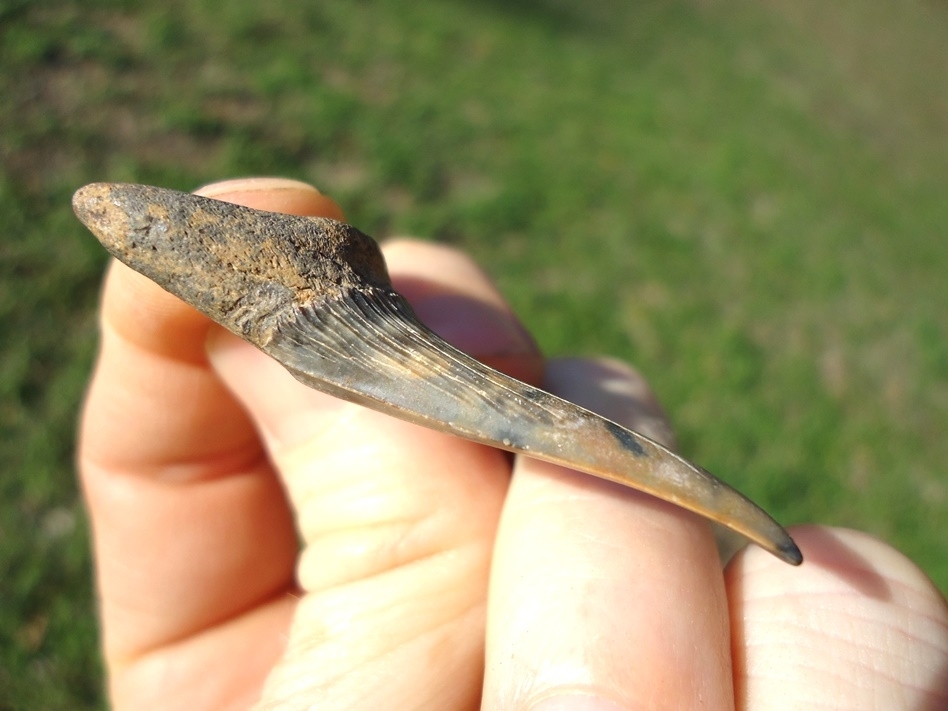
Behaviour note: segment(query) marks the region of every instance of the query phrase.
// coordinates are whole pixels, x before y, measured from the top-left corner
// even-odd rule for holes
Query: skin
[[[103,652],[115,709],[503,709],[507,710],[872,708],[937,709],[948,706],[948,605],[920,570],[891,547],[858,532],[814,526],[793,529],[807,561],[799,569],[787,566],[758,548],[746,548],[722,571],[709,526],[692,515],[649,496],[533,459],[519,458],[375,413],[308,389],[271,360],[122,264],[112,263],[103,289],[101,350],[82,418],[78,461],[92,520],[101,606]],[[462,254],[443,247],[403,240],[384,246],[393,282],[427,324],[455,345],[521,379],[543,386],[668,444],[669,426],[640,375],[613,361],[543,361],[527,334],[481,271]],[[216,184],[201,191],[206,195],[268,210],[342,218],[338,206],[306,185],[273,179]]]

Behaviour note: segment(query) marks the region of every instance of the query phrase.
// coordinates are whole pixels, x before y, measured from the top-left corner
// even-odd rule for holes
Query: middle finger
[[[721,567],[709,526],[688,512],[654,498],[553,465],[521,457],[516,466],[496,541],[489,604],[484,709],[533,709],[545,711],[700,707],[724,709],[733,707],[727,608]],[[546,385],[556,393],[636,429],[658,424],[661,436],[661,415],[641,377],[619,364],[573,361],[549,364]]]

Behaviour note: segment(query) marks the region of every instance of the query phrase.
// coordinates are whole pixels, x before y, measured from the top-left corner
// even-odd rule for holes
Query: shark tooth
[[[652,494],[718,523],[750,539],[787,563],[799,565],[803,556],[787,532],[763,510],[721,480],[654,441],[565,400],[491,369],[445,342],[419,321],[407,301],[392,288],[382,254],[374,240],[349,225],[331,219],[270,213],[181,192],[140,185],[96,183],[79,189],[72,200],[75,212],[112,255],[274,358],[305,385],[393,416],[474,441],[565,466]]]

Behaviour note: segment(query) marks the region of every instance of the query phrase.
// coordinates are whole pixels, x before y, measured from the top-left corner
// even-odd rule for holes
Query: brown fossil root
[[[493,370],[447,344],[418,321],[408,303],[392,289],[381,253],[374,241],[351,226],[330,219],[269,213],[166,189],[128,184],[92,184],[77,191],[72,202],[77,215],[115,257],[276,359],[303,383],[322,391],[437,430],[559,464],[652,494],[733,529],[790,564],[802,563],[802,555],[790,536],[766,512],[712,475],[651,440],[566,401]]]

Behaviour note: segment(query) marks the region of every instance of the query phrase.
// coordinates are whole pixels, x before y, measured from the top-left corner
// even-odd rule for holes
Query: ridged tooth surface
[[[417,423],[490,445],[564,465],[644,491],[677,504],[739,532],[791,564],[799,562],[799,552],[786,532],[766,513],[729,486],[650,439],[566,401],[495,371],[450,346],[416,320],[409,305],[392,291],[368,290],[348,292],[281,324],[266,351],[285,365],[295,376],[307,385]]]
[[[418,321],[408,303],[392,289],[377,243],[351,226],[328,219],[268,213],[188,194],[146,186],[95,184],[79,190],[73,200],[76,213],[114,256],[275,358],[306,385],[410,421],[490,445],[560,464],[648,492],[738,531],[788,563],[799,564],[803,558],[788,534],[765,512],[720,480],[651,440],[559,398],[486,367],[443,341]]]

